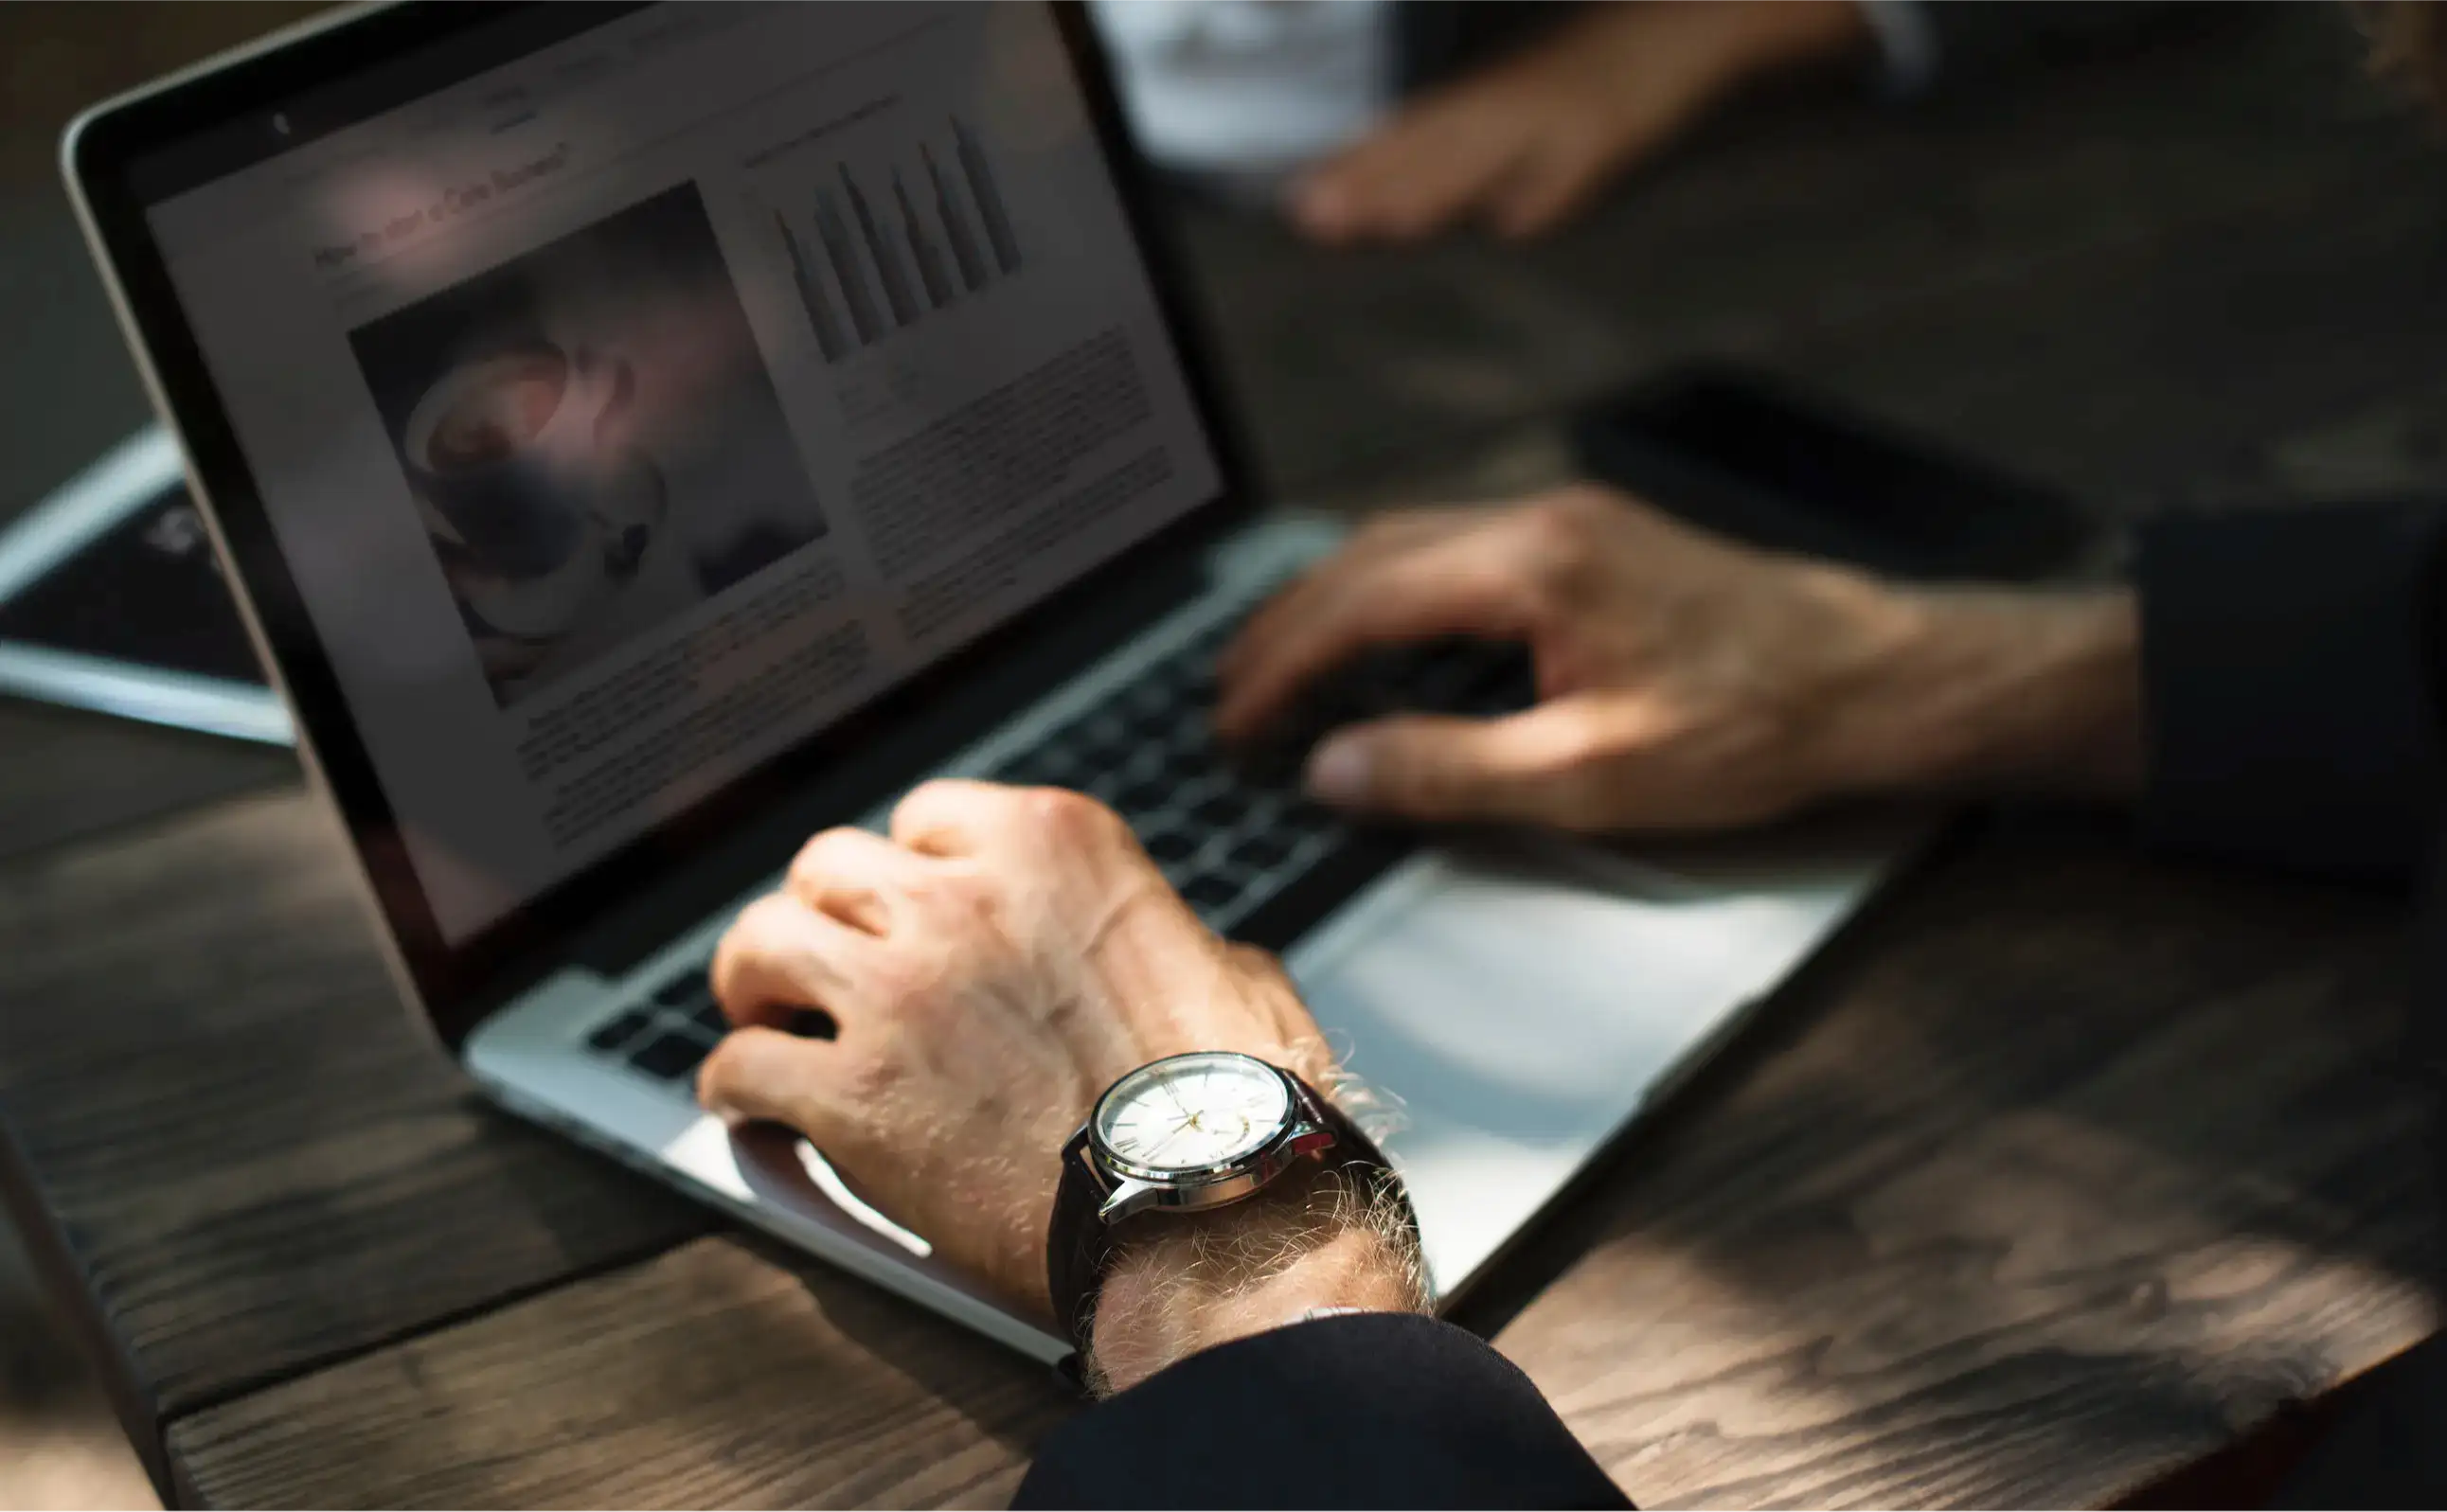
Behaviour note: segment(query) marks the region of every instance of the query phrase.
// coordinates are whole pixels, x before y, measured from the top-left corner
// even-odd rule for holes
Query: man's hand
[[[1905,591],[1843,568],[1763,554],[1693,531],[1617,492],[1584,484],[1515,505],[1400,511],[1371,521],[1340,552],[1261,608],[1223,660],[1216,728],[1227,741],[1253,737],[1313,678],[1365,648],[1455,634],[1526,641],[1536,662],[1541,703],[1522,714],[1490,721],[1418,716],[1390,719],[1331,734],[1310,758],[1308,787],[1327,803],[1425,820],[1509,820],[1585,832],[1719,827],[1774,818],[1831,797],[1920,789],[2034,786],[2111,791],[2131,787],[2140,767],[2137,631],[2130,596]]]
[[[1271,956],[1224,942],[1193,917],[1113,812],[1077,793],[937,781],[914,790],[893,813],[889,840],[849,827],[818,834],[796,857],[783,889],[746,909],[715,953],[713,987],[735,1029],[704,1065],[699,1097],[726,1118],[777,1121],[802,1130],[869,1200],[1011,1299],[1047,1314],[1046,1242],[1063,1145],[1110,1083],[1148,1061],[1187,1050],[1240,1050],[1326,1086],[1332,1064],[1314,1021]],[[793,1036],[778,1027],[807,1007],[825,1010],[839,1026],[832,1040]],[[1115,1340],[1120,1352],[1161,1365],[1160,1351]],[[1144,1323],[1177,1331],[1183,1320],[1153,1310]],[[1319,1248],[1332,1249],[1342,1229],[1319,1228]],[[1159,1228],[1167,1214],[1133,1223]]]
[[[1534,236],[1576,213],[1616,175],[1657,152],[1706,110],[1750,79],[1797,62],[1838,58],[1861,45],[1866,29],[1854,0],[1642,0],[1595,5],[1508,60],[1429,95],[1352,148],[1305,175],[1293,195],[1292,215],[1303,231],[1323,241],[1415,240],[1473,217],[1507,236]]]

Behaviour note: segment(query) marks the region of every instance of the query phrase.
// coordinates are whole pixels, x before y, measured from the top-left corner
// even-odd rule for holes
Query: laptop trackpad
[[[1419,1209],[1430,1271],[1440,1294],[1459,1288],[1625,1123],[1650,1090],[1741,1008],[1766,993],[1855,907],[1892,853],[1888,844],[1721,867],[1659,869],[1593,847],[1524,843],[1423,854],[1377,883],[1288,953],[1287,963],[1344,1064],[1394,1112],[1394,1131],[1384,1142]]]

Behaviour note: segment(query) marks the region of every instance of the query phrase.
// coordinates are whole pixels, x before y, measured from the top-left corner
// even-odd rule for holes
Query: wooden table
[[[2111,1502],[2405,1348],[2433,1326],[2420,1256],[2437,1228],[2419,1143],[2420,1100],[2395,1054],[2405,1005],[2393,903],[2332,889],[2143,860],[2112,818],[2031,814],[1979,818],[1792,984],[1763,1026],[1591,1179],[1463,1314],[1534,1376],[1591,1447],[1643,1503]],[[730,1230],[660,1190],[488,1110],[405,1022],[378,968],[332,831],[276,764],[244,770],[180,739],[17,707],[0,720],[0,1082],[9,1194],[103,1360],[132,1438],[174,1500],[324,1504],[997,1503],[1066,1401],[1042,1371],[873,1290]],[[2199,494],[2249,498],[2444,482],[2447,207],[2435,150],[2351,75],[2351,47],[2323,7],[2224,16],[2188,35],[1904,117],[1839,97],[1781,103],[1728,124],[1568,236],[1520,255],[1463,242],[1410,255],[1318,256],[1260,224],[1193,212],[1195,244],[1272,478],[1289,496],[1351,500],[1539,482],[1564,466],[1546,416],[1611,383],[1699,352],[1757,360],[2134,513]],[[248,793],[121,823],[198,773]]]

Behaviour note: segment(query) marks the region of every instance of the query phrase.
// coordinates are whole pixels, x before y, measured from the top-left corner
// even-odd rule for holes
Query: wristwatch
[[[1306,1155],[1319,1155],[1335,1167],[1357,1166],[1371,1176],[1390,1176],[1391,1166],[1371,1141],[1327,1101],[1294,1075],[1252,1055],[1205,1050],[1159,1059],[1125,1075],[1102,1095],[1086,1122],[1065,1145],[1048,1247],[1049,1284],[1056,1319],[1084,1353],[1093,1300],[1113,1250],[1112,1228],[1143,1211],[1197,1212],[1227,1205],[1257,1194]],[[1403,1214],[1414,1224],[1405,1197]]]

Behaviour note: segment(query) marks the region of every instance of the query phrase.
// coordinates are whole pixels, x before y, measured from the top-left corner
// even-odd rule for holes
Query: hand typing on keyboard
[[[1534,661],[1539,702],[1504,717],[1362,709],[1304,756],[1308,795],[1337,807],[1421,820],[1522,822],[1584,832],[1718,827],[1770,819],[1836,796],[1945,784],[2129,786],[2138,766],[2138,689],[2129,597],[1906,590],[1841,567],[1764,554],[1692,531],[1619,492],[1585,484],[1509,505],[1409,510],[1382,516],[1256,614],[1219,665],[1218,736],[1250,746],[1299,713],[1309,690],[1357,657],[1450,636],[1526,643]]]
[[[1270,955],[1226,943],[1198,920],[1112,810],[1075,792],[939,780],[914,790],[893,813],[889,839],[848,827],[819,834],[797,856],[782,890],[749,906],[724,938],[713,960],[712,986],[733,1030],[705,1061],[697,1087],[705,1106],[733,1120],[773,1120],[802,1130],[880,1208],[1015,1300],[1047,1311],[1046,1243],[1062,1147],[1099,1094],[1123,1074],[1162,1056],[1199,1049],[1242,1050],[1327,1086],[1332,1060],[1307,1010]],[[821,1008],[838,1030],[831,1039],[787,1032],[792,1014]],[[1329,1212],[1299,1232],[1319,1242],[1337,1242],[1345,1219]],[[1273,1234],[1251,1250],[1284,1257],[1303,1248]],[[1372,1301],[1375,1269],[1360,1265],[1358,1304]],[[1217,1222],[1265,1222],[1254,1201],[1249,1214]],[[1394,1279],[1409,1287],[1407,1260],[1394,1258]]]

